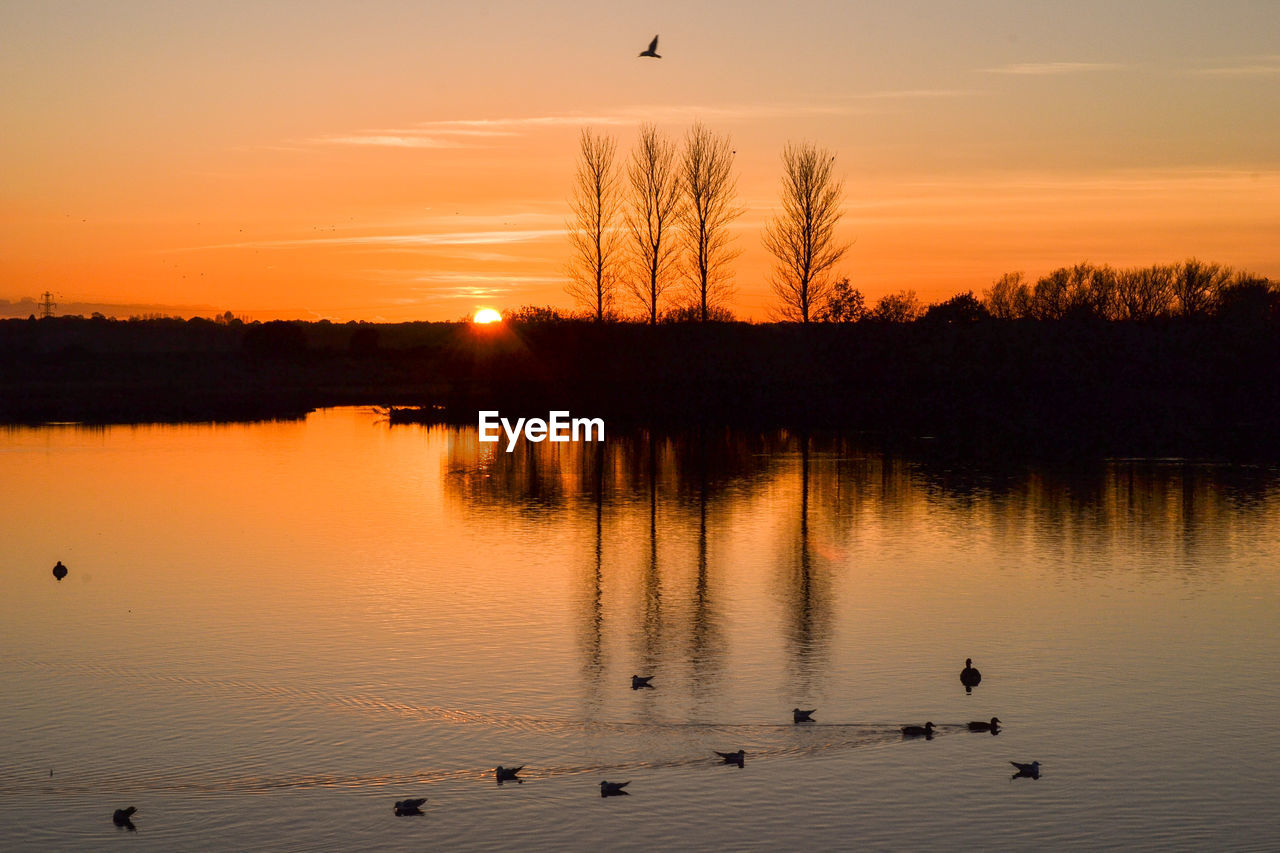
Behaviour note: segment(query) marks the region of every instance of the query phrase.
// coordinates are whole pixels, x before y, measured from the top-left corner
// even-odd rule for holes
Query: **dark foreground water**
[[[0,434],[0,850],[842,849],[1277,849],[1280,691],[1280,481],[1275,470],[1164,460],[1115,460],[1057,471],[1015,466],[998,473],[869,454],[835,437],[717,432],[670,437],[630,434],[599,445],[522,445],[512,454],[477,443],[474,430],[388,426],[367,410],[331,410],[291,424],[13,429]],[[930,720],[940,727],[933,740],[902,738],[898,726]],[[968,733],[963,724],[996,715],[1006,724],[999,735]],[[422,817],[395,817],[393,801],[427,796]],[[970,696],[957,678],[967,656],[984,675]],[[1011,779],[1010,760],[1043,763],[1040,779]],[[495,765],[525,765],[522,784],[495,784]],[[600,780],[630,781],[630,796],[601,799]],[[136,805],[135,832],[112,825],[114,808]],[[713,752],[743,748],[745,767],[721,765]],[[795,707],[816,708],[815,724],[793,725]],[[654,690],[631,690],[632,674],[653,675]],[[70,569],[60,583],[50,573],[57,559]]]

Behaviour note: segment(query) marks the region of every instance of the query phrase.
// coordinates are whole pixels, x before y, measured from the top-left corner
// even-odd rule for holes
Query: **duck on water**
[[[965,687],[967,692],[971,692],[972,688],[978,685],[981,681],[982,677],[980,671],[973,667],[971,658],[966,659],[965,667],[960,674],[960,680]]]

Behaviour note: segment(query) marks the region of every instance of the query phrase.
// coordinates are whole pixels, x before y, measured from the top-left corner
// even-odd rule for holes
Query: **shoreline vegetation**
[[[890,443],[930,437],[958,452],[1275,458],[1280,447],[1280,308],[1276,287],[1265,279],[1223,288],[1194,311],[1116,320],[1068,300],[1059,315],[994,316],[985,302],[965,293],[906,320],[862,317],[856,322],[787,323],[683,322],[651,324],[567,319],[554,308],[527,308],[490,327],[461,322],[384,324],[283,321],[245,323],[235,318],[119,320],[75,317],[0,320],[0,424],[121,423],[297,418],[316,408],[347,405],[387,406],[392,422],[475,423],[480,408],[517,416],[545,414],[550,408],[605,419],[611,430],[633,426],[673,429],[726,426],[840,429]],[[1035,290],[1004,278],[1006,304],[1034,304]]]

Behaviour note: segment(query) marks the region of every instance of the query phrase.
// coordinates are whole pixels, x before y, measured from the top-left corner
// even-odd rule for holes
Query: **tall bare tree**
[[[732,247],[729,226],[744,210],[736,203],[736,180],[731,173],[733,154],[728,137],[717,137],[697,121],[687,134],[679,166],[680,206],[678,215],[685,258],[685,278],[702,322],[706,322],[716,307],[721,307],[732,292],[732,274],[728,265],[740,252]]]
[[[782,211],[769,222],[765,230],[764,245],[777,260],[771,279],[772,288],[783,304],[779,312],[785,319],[807,323],[823,308],[831,294],[833,283],[830,272],[849,247],[837,241],[835,231],[842,213],[843,182],[834,175],[835,157],[826,149],[809,142],[797,145],[788,143],[783,152]]]
[[[585,128],[580,135],[580,157],[575,176],[571,205],[572,215],[567,225],[573,252],[568,267],[570,281],[565,290],[576,300],[588,308],[598,323],[611,314],[620,276],[619,270],[623,257],[622,233],[619,229],[622,199],[619,172],[615,163],[616,143],[612,137],[594,134]]]
[[[641,126],[637,147],[633,151],[627,174],[630,186],[630,193],[626,213],[626,222],[631,236],[635,275],[627,280],[627,287],[643,308],[651,324],[657,324],[661,296],[672,284],[676,272],[677,252],[674,230],[680,197],[677,177],[675,145],[651,124]]]

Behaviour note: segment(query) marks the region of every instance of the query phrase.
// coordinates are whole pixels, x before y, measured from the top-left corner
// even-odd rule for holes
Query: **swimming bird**
[[[137,811],[136,807],[130,807],[115,810],[113,814],[113,822],[116,826],[125,827],[131,830],[135,829],[131,819],[132,815]]]
[[[512,768],[506,768],[500,765],[494,769],[496,780],[500,783],[507,781],[512,781],[521,782],[524,780],[519,779],[517,775],[520,770],[522,770],[524,765]]]
[[[965,687],[967,692],[971,692],[971,689],[979,684],[981,680],[981,672],[972,666],[972,659],[967,657],[965,667],[960,674],[960,680]]]
[[[1010,761],[1009,763],[1015,767],[1018,771],[1010,777],[1013,778],[1029,778],[1038,779],[1040,774],[1040,762],[1034,761],[1028,764]]]
[[[631,679],[631,686],[633,690],[643,688],[651,688],[654,686],[649,683],[654,676],[643,676],[633,675]]]
[[[52,571],[55,578],[60,581],[67,575],[68,570],[63,563],[59,559]]]
[[[426,798],[414,798],[395,802],[394,811],[397,816],[401,816],[422,815],[421,806],[426,802]]]
[[[735,764],[740,768],[744,767],[745,751],[740,748],[737,752],[729,753],[716,751],[716,754],[722,758],[724,764]]]
[[[934,730],[934,724],[930,721],[923,726],[913,725],[904,726],[901,730],[904,737],[910,737],[923,736],[931,738]]]
[[[629,779],[627,782],[618,783],[614,782],[602,781],[600,784],[601,797],[605,797],[623,795],[630,793],[622,789],[631,783]]]
[[[802,710],[796,707],[793,711],[793,722],[797,724],[803,722],[814,722],[811,717],[811,713],[815,713],[816,709],[808,710]]]
[[[972,721],[968,723],[968,730],[978,732],[989,731],[993,733],[999,730],[1000,721],[997,717],[993,717],[989,722],[977,721]]]
[[[656,53],[658,42],[658,35],[655,35],[653,39],[650,43],[647,49],[639,54],[639,57],[661,58],[661,56]]]

